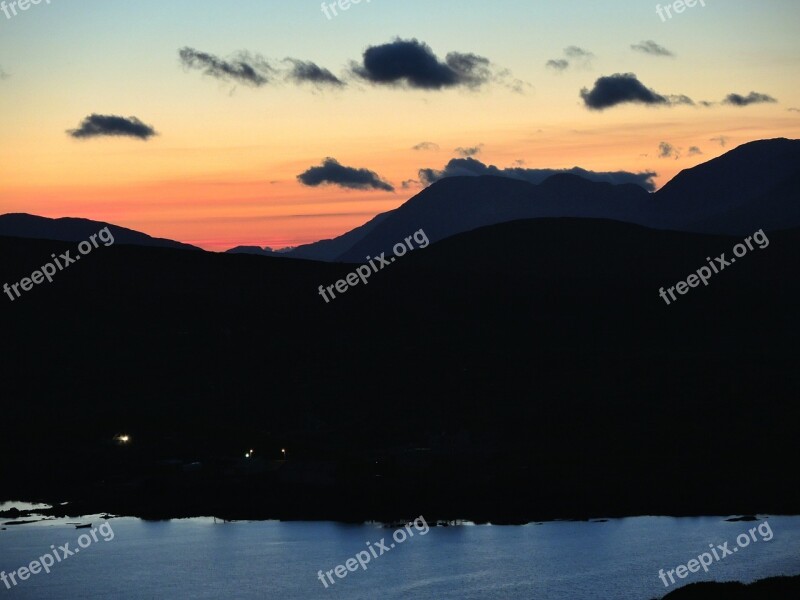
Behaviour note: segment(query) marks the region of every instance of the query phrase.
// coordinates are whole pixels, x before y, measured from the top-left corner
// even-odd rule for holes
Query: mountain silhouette
[[[747,235],[759,229],[774,230],[800,226],[800,140],[774,139],[748,143],[706,163],[683,171],[659,191],[652,194],[633,184],[620,185],[592,182],[571,174],[554,175],[538,185],[518,180],[494,176],[445,178],[433,184],[398,208],[379,215],[366,224],[337,238],[303,246],[287,253],[288,257],[360,263],[367,257],[391,251],[392,246],[422,228],[432,242],[484,226],[521,219],[562,217],[601,218],[661,229],[735,235]]]
[[[800,140],[774,139],[753,142],[742,145],[713,160],[681,172],[654,195],[659,210],[652,226],[709,233],[722,233],[734,235],[746,235],[761,227],[769,230],[793,228],[800,225]]]
[[[273,256],[277,254],[292,258],[323,261],[334,261],[343,253],[366,236],[385,219],[389,216],[389,213],[383,213],[374,217],[366,223],[334,239],[323,240],[309,244],[302,245],[284,253],[277,253],[251,247],[239,247],[226,251],[230,253],[243,253]]]
[[[104,227],[108,227],[114,237],[115,244],[200,250],[195,246],[163,238],[155,238],[140,232],[103,222],[77,218],[62,218],[54,219],[22,213],[8,213],[0,216],[0,236],[53,240],[60,241],[79,242],[84,241]]]

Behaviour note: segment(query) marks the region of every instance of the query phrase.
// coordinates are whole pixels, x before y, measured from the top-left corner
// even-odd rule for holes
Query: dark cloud
[[[2,68],[1,66],[0,68],[0,80],[7,79],[9,76]]]
[[[454,150],[458,155],[465,158],[474,156],[478,154],[482,151],[484,144],[481,143],[477,145],[472,147],[459,147]]]
[[[181,62],[187,69],[200,70],[206,75],[223,81],[227,81],[255,87],[260,87],[268,83],[274,70],[267,61],[260,57],[252,55],[246,52],[241,52],[230,59],[225,59],[184,46],[179,52]]]
[[[646,40],[630,46],[632,50],[655,56],[675,57],[674,53],[652,40]]]
[[[429,150],[438,151],[440,148],[438,144],[431,142],[422,142],[412,147],[412,149],[418,151]]]
[[[287,58],[283,61],[291,65],[288,73],[287,78],[295,82],[300,83],[308,82],[320,87],[324,86],[343,87],[347,84],[327,69],[321,67],[310,61],[304,61],[292,58]]]
[[[77,139],[85,139],[99,137],[132,137],[145,140],[158,134],[152,127],[145,124],[136,117],[125,118],[120,116],[91,114],[82,121],[79,128],[66,131],[70,136]]]
[[[546,66],[560,72],[566,70],[569,66],[569,61],[565,59],[552,59],[547,61]]]
[[[362,62],[353,65],[352,70],[359,77],[371,83],[379,85],[404,86],[420,89],[435,90],[454,87],[479,88],[492,80],[494,75],[489,60],[476,54],[452,52],[446,55],[444,63],[437,57],[428,45],[415,39],[407,40],[397,39],[390,43],[370,47],[364,52]]]
[[[678,104],[695,104],[687,95],[674,95],[668,96],[662,95],[642,84],[634,73],[618,74],[601,77],[596,81],[592,90],[583,88],[580,94],[587,108],[595,110],[602,110],[626,103],[636,103],[655,106],[670,106]]]
[[[451,52],[441,61],[428,45],[415,39],[405,40],[397,39],[389,43],[365,49],[361,62],[352,62],[348,73],[373,84],[431,90],[460,87],[474,90],[491,83],[500,84],[515,92],[522,93],[530,85],[513,77],[510,71],[497,68],[486,58],[472,53]],[[318,88],[328,87],[341,88],[346,86],[349,78],[339,76],[313,62],[290,57],[277,61],[242,51],[228,58],[223,58],[185,46],[179,52],[181,62],[186,69],[201,71],[205,75],[224,81],[256,87],[282,81],[298,84],[310,83]]]
[[[787,111],[792,112],[796,112],[800,113],[800,108],[788,108]]]
[[[777,103],[776,99],[768,95],[751,91],[746,97],[735,93],[730,94],[723,100],[723,104],[738,106],[747,106],[752,104],[767,103]]]
[[[661,158],[673,158],[673,157],[677,160],[680,156],[680,149],[676,148],[671,144],[667,142],[661,142],[659,145],[659,152],[658,157]]]
[[[499,168],[493,165],[487,165],[473,158],[459,158],[450,160],[443,170],[429,169],[420,169],[419,177],[423,184],[428,185],[446,177],[492,175],[527,181],[534,184],[539,184],[552,175],[566,173],[576,175],[592,181],[616,184],[636,184],[649,191],[655,191],[655,184],[653,179],[657,174],[653,172],[642,172],[636,173],[623,171],[611,172],[595,172],[576,167],[569,169],[535,169],[515,167],[509,168]]]
[[[702,155],[704,154],[699,147],[695,146],[691,146],[688,151],[688,156]]]
[[[326,184],[339,186],[344,188],[361,190],[376,189],[390,192],[394,192],[394,187],[380,178],[375,172],[365,169],[361,169],[343,166],[336,159],[328,157],[323,162],[321,166],[312,167],[303,173],[297,176],[298,180],[305,185],[313,187]]]
[[[727,143],[728,139],[726,136],[717,136],[719,137],[712,138],[708,141],[717,142],[721,147],[725,147]]]

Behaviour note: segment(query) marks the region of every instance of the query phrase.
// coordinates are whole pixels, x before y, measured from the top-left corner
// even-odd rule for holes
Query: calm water
[[[394,530],[369,525],[351,526],[329,523],[250,522],[215,524],[209,518],[155,523],[128,518],[110,520],[114,538],[105,542],[102,533],[82,551],[53,566],[49,575],[41,572],[9,590],[0,583],[0,598],[64,599],[75,598],[172,599],[176,598],[305,600],[310,599],[430,599],[645,600],[663,596],[666,591],[658,576],[659,569],[673,569],[708,549],[708,543],[736,545],[736,537],[758,523],[726,523],[720,518],[684,518],[642,517],[599,523],[551,523],[522,526],[466,526],[430,529],[426,535],[413,528],[415,535],[361,568],[325,589],[317,577],[318,570],[328,571],[385,537],[388,547]],[[767,520],[775,537],[768,542],[760,540],[712,565],[709,573],[690,574],[681,584],[709,579],[751,581],[772,575],[800,575],[800,517],[773,517]],[[73,551],[82,532],[62,520],[10,527],[0,533],[0,570],[14,571],[67,541]],[[89,519],[97,525],[102,522],[96,517]]]

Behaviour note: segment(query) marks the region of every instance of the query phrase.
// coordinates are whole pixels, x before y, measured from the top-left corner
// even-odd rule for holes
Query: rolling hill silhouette
[[[199,248],[183,243],[161,238],[154,238],[146,234],[129,229],[103,222],[76,218],[64,218],[54,219],[22,213],[8,213],[0,216],[0,236],[79,242],[84,241],[104,227],[108,227],[114,236],[115,244],[190,249],[199,250]]]
[[[3,300],[0,325],[8,351],[0,369],[4,398],[1,478],[9,495],[70,499],[72,507],[153,516],[212,514],[244,517],[401,519],[410,505],[427,515],[509,523],[541,518],[660,514],[735,514],[797,512],[800,495],[790,476],[799,466],[797,334],[799,301],[800,229],[771,233],[768,249],[754,252],[668,308],[658,296],[658,287],[673,284],[740,240],[732,237],[665,231],[600,219],[535,219],[499,224],[456,235],[417,252],[327,305],[318,297],[317,286],[344,277],[350,265],[131,246],[111,246],[13,303]],[[0,281],[17,281],[65,243],[0,237]],[[136,441],[126,449],[115,448],[110,438],[124,430]],[[242,465],[242,450],[252,448],[265,460]],[[185,472],[180,465],[198,463],[201,470]]]

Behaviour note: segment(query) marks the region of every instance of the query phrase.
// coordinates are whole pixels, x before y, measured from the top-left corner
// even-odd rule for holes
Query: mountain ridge
[[[655,193],[650,193],[638,185],[594,182],[570,173],[554,174],[537,185],[515,178],[492,175],[448,177],[435,182],[395,209],[377,215],[365,223],[337,237],[279,251],[253,246],[238,246],[225,251],[231,253],[333,262],[363,263],[366,257],[390,252],[393,245],[422,228],[432,243],[456,234],[499,223],[532,218],[583,218],[608,219],[658,229],[734,235],[745,235],[762,228],[766,230],[788,229],[800,225],[800,140],[776,138],[745,143],[712,160],[682,171]],[[109,226],[118,243],[200,250],[189,244],[158,238],[107,223],[72,218],[50,219],[22,213],[0,215],[0,235],[79,242],[101,227]]]
[[[800,195],[800,140],[776,138],[745,143],[712,160],[682,171],[658,191],[651,193],[636,185],[594,182],[572,174],[556,174],[537,184],[495,175],[449,177],[436,182],[397,208],[379,215],[363,230],[357,228],[333,240],[304,246],[305,257],[333,262],[363,262],[366,256],[388,252],[393,244],[422,227],[432,242],[479,227],[518,219],[567,217],[611,219],[658,229],[739,235],[744,235],[764,227],[770,230],[800,226],[800,206],[796,200]],[[332,251],[350,243],[350,247],[337,255]]]
[[[80,242],[85,240],[102,228],[108,227],[114,237],[115,244],[172,248],[190,250],[201,250],[200,248],[184,243],[164,238],[157,238],[141,232],[109,223],[87,219],[71,217],[51,218],[25,213],[7,213],[0,216],[0,235],[4,236],[72,242]]]

